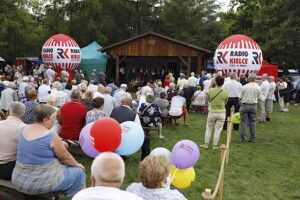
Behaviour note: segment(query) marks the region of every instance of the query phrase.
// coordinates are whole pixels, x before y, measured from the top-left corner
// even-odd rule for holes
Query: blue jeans
[[[247,127],[249,124],[251,137],[250,139],[253,143],[255,141],[256,137],[256,119],[257,105],[255,104],[242,104],[240,108],[241,124],[241,139],[243,142],[246,141],[246,135]]]

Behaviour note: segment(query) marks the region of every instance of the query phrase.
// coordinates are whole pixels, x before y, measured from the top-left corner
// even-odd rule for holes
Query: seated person
[[[126,93],[126,94],[124,97],[121,102],[121,106],[115,107],[112,111],[110,117],[114,119],[120,123],[120,124],[127,121],[133,121],[139,124],[141,124],[138,114],[131,109],[132,105],[132,97],[130,93]],[[146,134],[144,136],[144,142],[141,148],[142,152],[141,159],[142,160],[147,156],[150,154],[150,136]]]
[[[169,115],[175,117],[179,118],[183,117],[184,122],[184,126],[187,127],[188,127],[188,124],[186,122],[188,117],[188,113],[186,109],[186,99],[182,96],[184,96],[184,92],[182,91],[183,90],[179,91],[177,95],[173,97],[172,96],[171,104],[169,112]],[[175,123],[176,125],[176,120]]]
[[[110,152],[104,152],[97,156],[94,160],[91,167],[91,173],[92,187],[87,188],[80,191],[71,199],[74,200],[102,200],[106,199],[113,200],[126,200],[124,199],[133,200],[143,200],[134,194],[121,190],[120,188],[123,182],[125,174],[125,166],[124,162],[120,156],[114,153]]]
[[[60,136],[63,138],[73,140],[78,140],[81,129],[85,126],[85,119],[87,111],[87,109],[84,105],[80,103],[81,98],[81,94],[79,90],[77,89],[76,89],[72,91],[71,97],[71,101],[63,105],[61,109],[61,117],[60,115],[61,129]]]
[[[193,96],[193,100],[191,104],[191,109],[195,111],[196,111],[196,107],[208,106],[207,105],[207,96],[205,92],[203,91],[202,90],[201,86],[197,86],[197,89]]]
[[[104,98],[100,97],[97,97],[93,99],[93,109],[87,112],[86,117],[86,124],[93,122],[104,117],[106,117],[105,113],[103,112]]]
[[[154,102],[154,103],[160,107],[161,112],[161,116],[163,117],[167,116],[169,111],[168,109],[169,105],[169,101],[166,99],[166,95],[167,96],[165,92],[161,92],[160,94],[160,98],[156,98]]]
[[[172,84],[171,82],[167,91],[167,98],[170,102],[172,98],[172,97],[176,96],[177,93],[175,89],[176,87],[175,83],[172,82]]]
[[[145,200],[152,200],[156,199],[163,200],[184,200],[186,199],[179,191],[175,190],[171,190],[169,187],[168,178],[170,173],[170,169],[171,165],[167,158],[163,156],[148,156],[140,163],[139,168],[139,178],[142,183],[133,183],[127,187],[126,191],[131,192],[141,197]]]
[[[0,121],[0,179],[10,180],[12,172],[15,166],[15,165],[17,150],[18,139],[22,129],[23,129],[25,125],[22,121],[22,118],[25,112],[25,106],[23,103],[19,102],[12,102],[9,106],[8,113],[9,111],[9,115],[6,120]]]
[[[159,138],[161,139],[165,138],[162,135],[162,129],[161,116],[161,112],[159,106],[153,103],[154,101],[154,97],[152,93],[146,95],[146,103],[142,103],[140,107],[139,112],[141,123],[143,127],[158,127],[159,129]]]
[[[45,194],[55,192],[62,192],[67,196],[72,196],[80,190],[80,189],[85,187],[85,178],[86,178],[84,166],[76,161],[73,157],[67,150],[64,144],[58,134],[50,130],[52,127],[56,119],[56,110],[52,106],[46,105],[40,105],[36,110],[36,116],[35,123],[31,125],[27,125],[22,131],[19,140],[17,151],[17,158],[16,165],[13,171],[11,180],[14,188],[23,193],[30,195],[34,195]]]

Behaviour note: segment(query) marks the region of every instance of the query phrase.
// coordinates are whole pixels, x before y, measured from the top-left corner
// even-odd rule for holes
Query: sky
[[[221,6],[221,11],[227,11],[228,10],[228,6],[230,2],[230,0],[218,0],[216,1],[224,5]]]

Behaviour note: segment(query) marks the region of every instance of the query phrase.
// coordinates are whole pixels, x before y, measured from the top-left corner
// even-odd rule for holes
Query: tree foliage
[[[46,39],[57,33],[65,33],[74,38],[78,43],[82,47],[95,40],[105,46],[148,31],[153,31],[170,37],[214,50],[224,38],[232,34],[242,33],[254,38],[259,43],[263,50],[265,59],[287,67],[295,67],[300,63],[298,50],[300,38],[299,30],[300,18],[299,19],[300,8],[298,0],[231,0],[231,8],[225,13],[221,13],[216,0],[103,0],[99,1],[91,0],[49,0],[45,1],[39,0],[3,0],[0,7],[0,56],[12,62],[19,56],[39,56],[41,48]]]

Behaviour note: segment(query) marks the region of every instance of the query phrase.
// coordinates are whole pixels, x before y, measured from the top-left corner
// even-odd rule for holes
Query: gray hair
[[[243,73],[241,73],[240,76],[240,78],[245,78],[245,74]]]
[[[248,77],[248,81],[251,82],[257,81],[256,80],[256,74],[254,73],[250,73]]]
[[[79,89],[76,89],[72,91],[71,95],[71,99],[76,100],[80,100],[81,96],[81,93]]]
[[[130,93],[126,93],[122,99],[121,102],[122,105],[126,105],[131,107],[132,105],[132,97]]]
[[[56,81],[52,83],[52,88],[56,88],[57,90],[61,90],[61,83],[57,81]]]
[[[24,116],[26,107],[23,103],[15,101],[16,102],[11,102],[9,106],[9,113],[19,116],[20,118]]]
[[[35,113],[35,122],[44,122],[42,121],[46,118],[50,119],[51,115],[56,112],[56,110],[53,106],[45,104],[41,104],[43,105],[40,105],[36,108]]]
[[[151,103],[155,102],[154,101],[154,97],[152,93],[147,93],[146,96],[146,102]]]
[[[231,72],[230,75],[230,79],[235,80],[236,78],[236,73],[235,72]]]
[[[112,92],[112,88],[110,87],[106,87],[105,90],[106,95],[107,94],[111,94]]]
[[[91,175],[95,180],[95,185],[102,186],[114,186],[116,185],[120,187],[123,182],[125,174],[125,166],[124,162],[120,156],[118,154],[110,152],[104,152],[100,154],[94,159],[94,160],[91,167]]]
[[[51,104],[56,103],[57,99],[57,98],[56,94],[52,93],[48,95],[46,99],[47,104]]]

